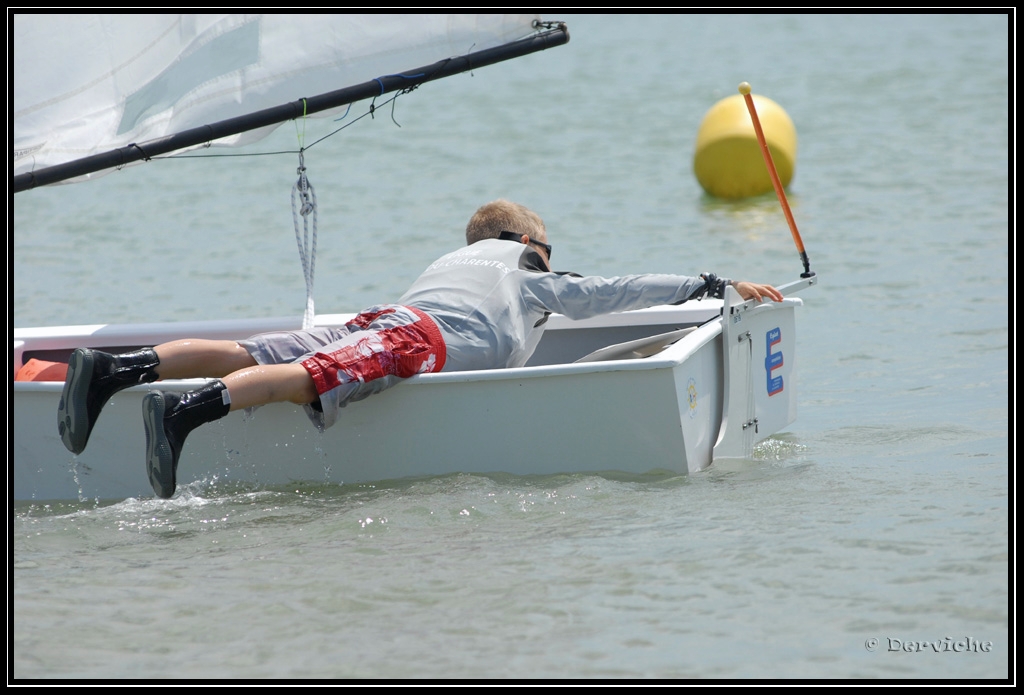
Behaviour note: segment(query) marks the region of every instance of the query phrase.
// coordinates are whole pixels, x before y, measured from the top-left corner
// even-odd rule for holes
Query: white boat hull
[[[740,318],[747,333],[780,330],[783,339],[772,348],[785,356],[785,365],[767,371],[766,362],[755,357],[738,367],[744,371],[727,377],[728,356],[724,348],[720,301],[712,300],[613,315],[575,323],[556,315],[529,366],[517,369],[419,375],[392,389],[344,408],[336,425],[322,434],[311,424],[300,407],[276,403],[248,413],[236,412],[194,431],[186,443],[178,471],[178,487],[222,481],[269,485],[309,482],[355,483],[460,472],[528,475],[580,472],[648,473],[652,471],[695,472],[711,464],[718,444],[725,456],[750,455],[753,445],[795,420],[795,309],[798,298],[781,303],[757,305]],[[143,465],[145,442],[141,412],[141,399],[150,389],[189,390],[203,381],[164,381],[119,392],[106,406],[83,453],[75,457],[64,448],[55,425],[61,382],[14,382],[14,500],[115,499],[153,496]],[[31,355],[55,356],[79,346],[107,347],[151,345],[182,337],[241,338],[264,330],[297,328],[294,319],[15,330],[15,369]],[[653,357],[581,363],[571,362],[599,347],[684,327],[700,326]],[[759,425],[742,434],[731,451],[722,424],[740,406],[754,408]],[[730,383],[765,384],[777,376],[786,386],[770,397],[754,388],[744,404],[727,388]],[[318,316],[318,323],[344,322],[349,315]]]

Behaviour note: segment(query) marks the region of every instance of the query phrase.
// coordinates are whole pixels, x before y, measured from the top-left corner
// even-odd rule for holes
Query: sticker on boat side
[[[695,417],[697,412],[697,391],[695,379],[691,377],[688,382],[687,388],[688,408],[688,414],[691,419]]]
[[[767,377],[767,392],[770,397],[783,391],[784,387],[783,379],[781,375],[773,377],[773,371],[782,367],[784,363],[783,352],[774,350],[781,342],[781,331],[778,326],[766,332],[766,350],[765,365]]]

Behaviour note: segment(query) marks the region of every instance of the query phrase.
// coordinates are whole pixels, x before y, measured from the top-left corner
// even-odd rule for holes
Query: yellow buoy
[[[773,190],[773,186],[742,93],[720,100],[705,115],[698,131],[693,167],[698,181],[707,193],[720,198],[735,199],[759,195]],[[797,148],[797,137],[794,124],[782,107],[767,97],[752,95],[760,122],[781,183],[785,188],[792,179],[795,168]]]

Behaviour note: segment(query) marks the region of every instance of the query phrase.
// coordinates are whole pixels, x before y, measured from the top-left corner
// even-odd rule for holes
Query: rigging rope
[[[306,285],[306,307],[303,317],[302,330],[312,329],[314,318],[314,306],[313,291],[316,255],[317,231],[317,207],[315,190],[306,175],[303,152],[300,148],[299,156],[298,179],[293,187],[291,196],[293,220],[297,245]],[[301,239],[299,232],[299,215],[303,217],[303,233]],[[310,235],[310,215],[312,219],[312,235]],[[297,207],[297,200],[301,196],[301,206]]]

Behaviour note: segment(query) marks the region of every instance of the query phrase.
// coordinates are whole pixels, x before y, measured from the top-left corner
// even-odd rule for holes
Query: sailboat
[[[335,426],[319,433],[298,406],[278,404],[226,417],[192,432],[178,468],[178,488],[186,494],[217,482],[263,485],[302,483],[356,483],[461,472],[527,475],[584,472],[688,474],[702,470],[719,458],[750,457],[757,443],[789,426],[796,418],[796,292],[817,283],[812,273],[779,288],[787,297],[782,303],[743,301],[731,286],[722,300],[708,299],[575,321],[554,314],[534,355],[522,368],[418,375],[390,390],[348,406]],[[40,186],[84,182],[105,172],[196,147],[246,145],[291,119],[337,114],[357,102],[415,88],[418,84],[568,43],[568,27],[533,15],[14,15],[14,140],[12,189],[18,195]],[[140,421],[141,401],[150,389],[185,392],[203,381],[163,381],[122,391],[104,408],[85,452],[73,457],[62,445],[55,421],[68,357],[77,346],[120,352],[182,338],[241,339],[260,332],[344,324],[355,314],[314,314],[310,295],[304,316],[162,323],[18,328],[13,330],[13,475],[15,500],[112,500],[153,496],[141,457],[145,444]],[[526,411],[534,424],[528,442],[515,424]],[[68,55],[85,44],[94,47],[84,55]]]

